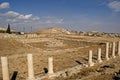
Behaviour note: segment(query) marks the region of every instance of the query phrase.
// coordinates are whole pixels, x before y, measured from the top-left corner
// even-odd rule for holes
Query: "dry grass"
[[[81,69],[80,72],[69,77],[65,78],[61,77],[57,78],[54,79],[57,80],[119,80],[120,79],[119,75],[115,75],[116,72],[117,74],[119,70],[120,72],[120,66],[119,68],[120,64],[120,57],[115,58],[117,59],[111,59],[111,60],[107,62],[107,61],[101,64],[95,65],[94,67],[86,68]]]
[[[50,47],[46,46],[46,42],[36,43],[28,43],[34,47],[30,47],[24,44],[19,42],[12,39],[0,39],[0,56],[8,56],[9,63],[9,67],[10,75],[12,75],[13,71],[18,71],[18,75],[17,80],[22,80],[22,79],[27,77],[27,62],[26,57],[27,53],[31,53],[33,54],[34,64],[35,75],[43,75],[44,73],[44,68],[47,68],[47,59],[49,56],[53,56],[54,60],[54,70],[55,72],[58,71],[78,65],[80,64],[77,62],[83,63],[87,63],[88,55],[88,50],[93,50],[94,57],[93,55],[94,61],[96,61],[97,57],[97,48],[100,47],[102,48],[102,52],[103,56],[102,58],[104,59],[105,46],[103,45],[94,44],[88,43],[87,44],[83,42],[84,43],[80,43],[80,42],[76,40],[89,40],[93,41],[93,38],[89,37],[82,37],[73,35],[61,36],[56,35],[56,36],[53,37],[54,40],[54,37],[56,41],[56,39],[61,40],[61,38],[65,46]],[[65,79],[61,78],[61,79],[56,78],[59,80],[74,80],[78,78],[78,77],[80,78],[88,76],[96,72],[96,68],[85,68],[87,69],[82,69],[78,75],[74,75],[69,78]],[[0,64],[0,79],[2,75],[1,72],[1,62]],[[100,38],[101,41],[104,41],[104,39]],[[96,40],[99,40],[99,38],[96,38]],[[89,47],[85,47],[86,46],[91,46]],[[74,41],[71,39],[75,39]],[[84,47],[84,48],[80,48],[80,47]],[[115,39],[118,40],[120,39]],[[101,71],[102,72],[105,70]],[[46,36],[45,38],[47,38]],[[106,38],[105,40],[107,40]],[[79,76],[80,75],[82,76]]]

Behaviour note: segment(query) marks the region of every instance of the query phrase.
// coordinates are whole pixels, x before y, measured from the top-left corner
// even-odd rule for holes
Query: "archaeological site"
[[[34,31],[30,33],[19,34],[13,33],[0,33],[0,58],[1,56],[0,63],[0,80],[120,80],[120,34],[115,33],[111,33],[89,32],[81,32],[69,31],[62,28],[55,27],[53,28],[48,28],[35,31]]]

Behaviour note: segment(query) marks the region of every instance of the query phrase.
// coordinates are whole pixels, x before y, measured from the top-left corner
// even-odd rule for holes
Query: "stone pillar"
[[[2,69],[3,80],[10,80],[9,76],[8,65],[7,57],[1,57],[1,61]]]
[[[120,40],[118,43],[118,54],[120,57]]]
[[[54,73],[53,70],[53,57],[49,57],[48,60],[48,74],[53,74]]]
[[[112,45],[112,57],[115,58],[115,42],[113,42]]]
[[[98,48],[98,62],[101,63],[102,62],[101,57],[101,48]]]
[[[28,80],[34,80],[34,78],[35,80],[34,75],[33,62],[33,59],[32,54],[27,54],[28,66]]]
[[[109,55],[108,57],[109,52],[108,54],[109,50],[109,43],[107,41],[106,46],[106,52],[105,56],[106,60],[109,60]]]
[[[88,65],[90,66],[94,66],[94,63],[92,61],[92,50],[89,50],[88,57]]]

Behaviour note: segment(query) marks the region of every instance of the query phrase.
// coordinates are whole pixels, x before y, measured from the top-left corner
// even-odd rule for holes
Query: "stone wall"
[[[89,50],[88,57],[88,63],[86,64],[83,63],[83,64],[70,68],[66,69],[62,71],[59,71],[55,73],[53,70],[54,70],[53,57],[49,57],[48,60],[48,73],[44,76],[35,76],[34,74],[33,63],[33,59],[32,54],[28,54],[27,56],[28,68],[28,78],[27,76],[26,80],[40,80],[46,78],[61,77],[59,76],[64,77],[72,76],[74,74],[78,73],[78,71],[81,71],[79,70],[85,67],[90,67],[96,65],[105,61],[107,61],[112,58],[116,58],[117,56],[120,57],[120,41],[118,42],[112,42],[112,55],[108,54],[110,53],[109,51],[109,47],[110,47],[108,42],[104,44],[106,44],[106,53],[105,53],[106,55],[104,59],[101,59],[101,50],[102,49],[98,48],[98,58],[96,62],[93,62],[92,58],[93,54],[92,55],[92,50]],[[8,63],[7,57],[1,57],[2,71],[3,76],[3,80],[9,80],[10,76],[9,78]],[[117,52],[115,54],[115,50],[116,48]],[[115,46],[116,44],[117,46],[117,47]]]

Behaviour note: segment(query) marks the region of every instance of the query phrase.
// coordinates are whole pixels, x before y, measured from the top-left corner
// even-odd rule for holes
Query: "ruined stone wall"
[[[89,50],[88,57],[88,62],[87,64],[81,63],[83,64],[70,68],[66,69],[62,71],[54,72],[53,57],[49,57],[48,60],[48,73],[46,75],[42,76],[36,76],[35,78],[33,66],[33,61],[32,54],[28,54],[27,56],[28,68],[28,77],[24,80],[40,80],[46,78],[61,77],[59,76],[64,77],[72,76],[74,74],[78,73],[80,70],[81,69],[85,67],[90,67],[109,60],[112,58],[120,57],[120,41],[118,42],[112,42],[112,54],[108,54],[110,53],[109,50],[109,44],[107,41],[106,46],[106,51],[105,55],[106,54],[104,59],[100,57],[102,56],[101,54],[101,50],[102,49],[98,48],[98,53],[97,51],[98,55],[98,59],[95,61],[92,60],[92,55],[93,57],[92,50]],[[1,57],[2,71],[3,76],[3,80],[9,80],[10,76],[9,78],[8,64],[8,60],[7,57]],[[117,45],[117,52],[115,52],[115,45]]]

